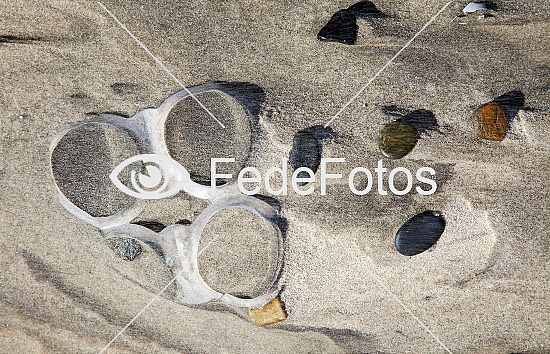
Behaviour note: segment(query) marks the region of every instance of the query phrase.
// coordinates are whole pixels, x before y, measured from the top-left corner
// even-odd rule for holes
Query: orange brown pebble
[[[249,320],[253,323],[258,326],[264,326],[280,322],[286,319],[287,315],[284,309],[284,305],[283,305],[278,296],[262,307],[256,308],[248,308],[248,314]]]
[[[494,102],[491,102],[478,107],[474,113],[474,124],[477,136],[483,139],[498,141],[502,141],[505,138],[510,117],[506,109],[498,103]]]

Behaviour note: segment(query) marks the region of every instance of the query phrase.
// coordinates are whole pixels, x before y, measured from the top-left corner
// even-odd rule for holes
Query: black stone
[[[300,167],[306,167],[310,169],[315,173],[318,169],[322,153],[322,143],[324,140],[337,138],[337,134],[329,127],[326,128],[321,125],[317,125],[299,131],[295,134],[293,142],[293,147],[290,152],[289,157],[289,163],[294,171]],[[300,172],[297,177],[308,177],[307,172]]]
[[[163,224],[159,222],[153,221],[137,221],[132,223],[138,225],[143,226],[157,233],[163,230],[166,226]]]
[[[315,173],[317,171],[320,164],[322,146],[320,142],[313,133],[307,130],[301,130],[296,133],[293,140],[293,147],[290,152],[289,157],[289,163],[293,170],[295,170],[301,167],[306,167],[310,169]],[[309,177],[306,171],[298,173],[299,178]]]
[[[386,15],[376,8],[376,6],[370,1],[361,1],[349,7],[348,10],[352,12],[356,17],[361,18],[377,18],[388,17]]]
[[[423,252],[430,248],[436,243],[444,231],[446,223],[444,218],[439,212],[431,211],[426,211],[412,217],[401,226],[396,235],[395,242],[395,246],[398,252],[407,256],[413,256]]]
[[[322,41],[333,41],[351,45],[355,44],[357,37],[358,27],[354,13],[348,10],[341,10],[336,12],[328,22],[319,32],[317,38]]]

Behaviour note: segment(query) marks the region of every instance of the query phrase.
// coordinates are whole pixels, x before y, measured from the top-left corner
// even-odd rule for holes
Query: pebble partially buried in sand
[[[345,9],[336,12],[324,27],[319,32],[317,38],[322,41],[333,41],[351,45],[355,44],[357,38],[358,26],[356,22],[356,15],[349,10]]]
[[[109,239],[107,241],[109,245],[116,253],[120,258],[124,260],[131,261],[135,259],[142,252],[142,248],[140,244],[137,240],[130,238],[120,237]]]
[[[258,326],[264,326],[277,323],[282,321],[286,319],[287,315],[285,310],[284,305],[278,296],[262,307],[256,308],[248,308],[248,314],[249,320],[253,323]]]
[[[440,238],[445,228],[446,223],[444,217],[439,212],[431,211],[425,211],[414,216],[405,222],[400,228],[396,234],[395,241],[395,246],[398,252],[407,256],[413,256],[423,252],[432,247]]]
[[[486,103],[474,111],[474,125],[477,136],[483,139],[497,141],[502,141],[506,136],[506,134],[510,117],[505,107],[498,103],[494,102]]]

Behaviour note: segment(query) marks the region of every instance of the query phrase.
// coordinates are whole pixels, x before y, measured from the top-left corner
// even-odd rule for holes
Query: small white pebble
[[[472,13],[479,10],[486,10],[487,8],[486,4],[474,2],[470,2],[463,10],[463,11],[465,14]]]

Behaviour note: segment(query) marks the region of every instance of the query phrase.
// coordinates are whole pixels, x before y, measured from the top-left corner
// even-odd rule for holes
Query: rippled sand
[[[330,126],[339,137],[323,143],[323,157],[345,157],[339,169],[346,175],[357,165],[373,169],[382,157],[377,144],[378,132],[392,119],[380,107],[394,105],[409,111],[421,109],[432,111],[441,129],[424,136],[409,155],[398,161],[384,160],[386,168],[430,166],[436,170],[438,189],[434,195],[352,195],[345,180],[330,181],[326,197],[317,192],[305,197],[293,193],[277,198],[287,221],[282,299],[289,317],[271,328],[251,325],[244,311],[217,304],[195,308],[176,303],[178,288],[170,287],[110,347],[108,352],[407,352],[420,353],[443,352],[442,346],[386,291],[390,291],[453,353],[543,353],[549,350],[550,212],[548,208],[550,141],[547,132],[550,127],[550,6],[546,0],[499,2],[495,17],[481,20],[475,15],[452,20],[467,3],[453,3]],[[72,216],[59,205],[49,169],[49,144],[61,126],[86,119],[99,112],[116,112],[130,116],[142,108],[155,107],[180,88],[95,2],[13,0],[0,8],[1,106],[0,180],[4,189],[0,197],[1,238],[0,257],[0,352],[98,352],[172,279],[157,253],[144,243],[142,254],[132,262],[120,259],[96,229]],[[358,21],[359,34],[356,46],[317,41],[317,32],[336,11],[354,2],[287,1],[283,2],[166,1],[118,2],[108,0],[104,3],[188,87],[210,81],[251,82],[265,90],[257,142],[239,141],[239,145],[255,144],[247,163],[264,172],[289,155],[295,132],[325,123],[446,3],[442,1],[380,1],[375,3],[389,18]],[[262,279],[262,258],[271,259],[269,251],[250,252],[253,247],[270,243],[257,236],[248,245],[245,233],[234,236],[246,262],[235,269],[239,254],[227,239],[203,259],[209,277],[218,288],[256,292],[251,282],[224,283],[225,276],[251,274],[251,279]],[[471,117],[476,107],[512,90],[523,92],[526,105],[517,113],[507,138],[500,143],[477,139]],[[447,229],[433,249],[407,258],[394,249],[394,234],[408,218],[425,210],[439,210],[445,215]],[[182,219],[194,220],[205,203],[184,197],[152,204],[139,218],[172,224]],[[197,137],[221,135],[216,126],[205,120],[204,132],[199,125],[190,125]],[[222,254],[226,246],[230,255],[218,274],[210,257]],[[174,149],[192,142],[194,134],[173,135]],[[209,232],[222,231],[230,225],[217,221]],[[204,146],[220,148],[207,138]],[[192,160],[201,174],[201,160]],[[369,275],[375,274],[385,289]]]

